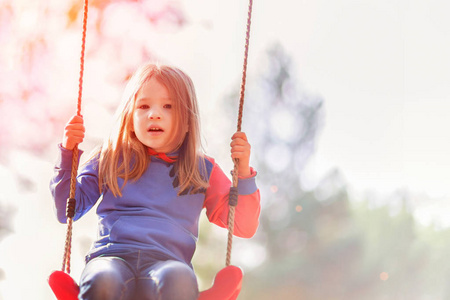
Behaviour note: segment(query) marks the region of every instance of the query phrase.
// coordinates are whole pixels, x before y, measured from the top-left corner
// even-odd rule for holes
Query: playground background
[[[253,147],[252,164],[257,168],[263,207],[259,231],[252,240],[235,239],[232,262],[244,268],[246,276],[240,299],[397,299],[450,299],[448,280],[450,276],[450,215],[449,210],[450,154],[450,84],[450,3],[444,0],[290,1],[259,0],[254,2],[243,130],[247,132]],[[0,223],[0,299],[54,299],[46,281],[47,276],[61,265],[65,228],[54,218],[48,184],[64,124],[76,110],[81,32],[81,1],[50,1],[0,0]],[[247,1],[153,0],[142,1],[94,0],[90,2],[82,112],[86,121],[87,137],[80,147],[88,153],[108,134],[112,114],[118,102],[127,77],[140,63],[149,60],[176,65],[192,76],[200,101],[205,148],[227,171],[232,169],[228,144],[235,127],[243,56]],[[201,289],[207,288],[225,260],[226,231],[212,226],[202,217],[200,238],[194,264]],[[96,215],[92,212],[74,224],[72,275],[77,281],[83,266],[83,258],[96,234]]]

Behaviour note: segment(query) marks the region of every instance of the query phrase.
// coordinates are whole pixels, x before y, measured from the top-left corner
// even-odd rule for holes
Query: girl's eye
[[[170,104],[166,104],[165,103],[164,108],[171,109],[172,107],[172,105]]]
[[[142,109],[147,109],[150,107],[148,105],[144,104],[141,105],[137,108]]]

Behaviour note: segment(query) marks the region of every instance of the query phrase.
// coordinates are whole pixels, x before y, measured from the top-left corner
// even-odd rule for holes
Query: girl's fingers
[[[236,159],[247,159],[248,157],[249,156],[242,153],[232,153],[231,156],[231,158]]]
[[[231,148],[231,156],[232,158],[236,158],[248,160],[250,155],[250,147],[249,145],[245,146],[242,146],[236,145]]]
[[[76,131],[70,131],[72,132],[67,132],[66,135],[67,137],[72,138],[70,137],[74,138],[78,137],[80,138],[84,138],[85,135],[84,132]]]
[[[72,116],[68,123],[83,123],[83,117],[81,116],[76,115]]]
[[[251,145],[248,143],[247,138],[244,132],[237,132],[233,135],[232,140],[231,144],[230,142],[232,158],[243,158],[247,159],[250,155],[251,149]]]
[[[80,132],[84,133],[85,132],[85,128],[84,126],[82,117],[78,116],[75,116],[66,124],[65,129],[66,132]]]
[[[231,145],[231,152],[245,152],[249,154],[251,151],[251,145],[247,143],[243,144],[239,143],[235,143]]]
[[[231,152],[233,153],[237,152],[236,153],[242,152],[243,153],[249,153],[250,151],[250,147],[248,146],[244,146],[236,145],[232,147]]]
[[[236,132],[232,137],[232,141],[230,145],[231,147],[231,157],[234,159],[239,159],[239,165],[238,174],[241,176],[250,176],[251,172],[249,165],[250,154],[251,150],[251,146],[247,139],[246,133],[242,132]]]
[[[232,139],[235,140],[233,139],[237,139],[239,138],[244,140],[247,141],[247,137],[245,133],[246,132],[237,132],[233,134]]]
[[[250,145],[246,138],[244,138],[246,139],[237,137],[235,138],[231,141],[230,146],[239,145]]]
[[[65,129],[66,134],[67,133],[83,133],[84,135],[85,131],[84,128],[69,128],[71,127]]]
[[[81,121],[72,120],[70,121],[66,124],[66,127],[84,127],[84,123],[85,122]]]
[[[236,145],[246,145],[250,143],[246,142],[248,141],[239,138],[232,140],[232,142],[230,144],[231,148],[232,147]]]
[[[85,129],[84,125],[80,124],[71,124],[66,126],[64,130],[67,133],[72,132],[76,133],[75,132],[83,133],[84,135]]]
[[[83,118],[84,117],[76,115],[72,117],[71,118],[64,128],[63,147],[72,150],[76,144],[80,144],[84,139],[85,135],[85,130]]]

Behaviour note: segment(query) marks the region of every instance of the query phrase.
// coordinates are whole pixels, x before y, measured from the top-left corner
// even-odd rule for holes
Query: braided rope
[[[238,174],[239,160],[234,158],[234,167],[232,180],[233,184],[232,188],[230,190],[230,201],[228,219],[228,238],[227,247],[226,262],[226,266],[229,266],[231,261],[232,243],[234,230],[235,208],[237,204],[237,196]],[[248,57],[248,53],[250,34],[251,18],[253,2],[252,0],[249,0],[246,33],[245,45],[244,58],[243,69],[240,92],[239,110],[238,114],[237,131],[241,131],[242,118],[243,114],[244,99],[246,80],[247,65]]]
[[[73,148],[72,164],[70,186],[70,193],[67,206],[67,210],[66,214],[67,218],[67,228],[64,253],[62,266],[62,270],[70,274],[71,245],[72,239],[73,220],[75,207],[75,200],[76,182],[78,163],[78,155],[79,157],[78,144]],[[80,59],[79,87],[78,92],[77,111],[77,115],[81,117],[82,88],[83,86],[84,64],[85,53],[86,37],[87,28],[88,6],[88,0],[84,0],[83,15],[83,20],[82,41]]]
[[[83,11],[84,12],[83,17],[82,41],[80,57],[80,64],[79,85],[78,97],[77,108],[77,115],[81,116],[81,110],[82,90],[83,86],[84,64],[85,51],[86,39],[87,26],[88,8],[88,0],[84,0],[84,4]]]

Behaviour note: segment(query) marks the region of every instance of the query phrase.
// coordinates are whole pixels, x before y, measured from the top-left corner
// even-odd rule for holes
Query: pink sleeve
[[[238,203],[235,212],[235,218],[234,235],[245,238],[249,238],[254,235],[259,225],[260,205],[260,193],[256,185],[255,178],[256,172],[251,168],[252,176],[244,178],[240,177],[238,184]],[[223,228],[227,228],[227,221],[229,208],[228,201],[231,182],[213,159],[208,158],[213,165],[210,177],[209,184],[206,194],[204,205],[209,221]]]

